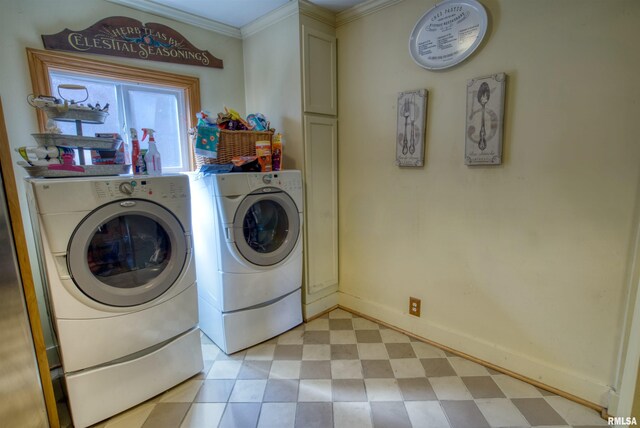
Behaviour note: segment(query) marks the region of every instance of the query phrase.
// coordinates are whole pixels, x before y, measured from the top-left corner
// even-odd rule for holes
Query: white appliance
[[[227,354],[255,345],[294,327],[302,322],[301,302],[303,194],[301,172],[291,170],[265,173],[191,174],[192,212],[197,273],[201,330],[208,336]]]
[[[196,285],[192,246],[188,178],[182,175],[154,177],[105,177],[46,179],[29,179],[29,197],[34,227],[39,237],[39,252],[44,261],[48,294],[61,355],[70,408],[75,428],[86,427],[148,399],[201,371],[203,366],[199,335]]]

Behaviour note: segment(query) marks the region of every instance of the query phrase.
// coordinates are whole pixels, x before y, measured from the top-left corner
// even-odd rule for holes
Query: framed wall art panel
[[[424,150],[426,119],[427,99],[428,94],[425,88],[417,90],[401,92],[398,94],[397,115],[396,150],[396,165],[403,167],[418,167],[424,165]]]
[[[505,86],[506,77],[505,73],[499,73],[489,76],[472,79],[467,82],[466,109],[465,156],[465,165],[498,165],[502,163],[503,129]]]

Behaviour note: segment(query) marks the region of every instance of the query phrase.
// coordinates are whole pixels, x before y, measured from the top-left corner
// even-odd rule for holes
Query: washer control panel
[[[180,180],[164,180],[156,178],[121,177],[110,180],[103,180],[94,182],[94,188],[97,199],[105,201],[114,200],[131,197],[135,198],[155,200],[180,199],[184,199],[188,197],[188,181]]]

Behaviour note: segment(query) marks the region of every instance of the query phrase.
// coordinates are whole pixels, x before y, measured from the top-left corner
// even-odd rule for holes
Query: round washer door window
[[[234,233],[236,245],[242,256],[251,263],[261,266],[272,266],[282,261],[291,253],[297,242],[300,232],[300,223],[299,214],[295,203],[290,196],[283,192],[264,194],[253,194],[246,197],[239,206],[234,219]]]
[[[182,272],[187,256],[188,247],[182,226],[173,214],[158,204],[141,200],[128,200],[114,202],[99,208],[88,215],[76,229],[69,244],[67,262],[69,270],[75,283],[82,292],[95,301],[112,306],[125,307],[139,305],[152,301],[170,289]]]

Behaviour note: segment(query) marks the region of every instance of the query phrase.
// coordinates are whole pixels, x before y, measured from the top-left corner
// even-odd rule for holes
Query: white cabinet
[[[337,115],[336,62],[336,40],[334,36],[303,25],[302,29],[303,41],[302,45],[303,75],[303,108],[305,113],[316,113],[330,115]]]
[[[337,121],[336,44],[335,29],[330,29],[306,17],[301,17],[301,48],[303,123],[304,177],[306,194],[305,219],[305,278],[304,309],[306,319],[337,305],[338,277],[338,190]]]
[[[305,189],[304,230],[304,256],[303,299],[304,317],[308,319],[338,304],[338,273],[337,116],[337,67],[335,25],[335,15],[327,16],[328,12],[306,1],[294,0],[271,18],[266,17],[249,25],[257,30],[243,40],[245,77],[246,111],[263,111],[278,131],[283,133],[286,140],[284,151],[284,166],[288,169],[298,169],[302,171]],[[283,12],[287,12],[287,18],[280,18]]]
[[[304,115],[306,206],[305,210],[306,224],[305,249],[306,256],[305,275],[307,302],[313,301],[337,290],[338,284],[338,201],[337,127],[337,119],[323,116]]]

